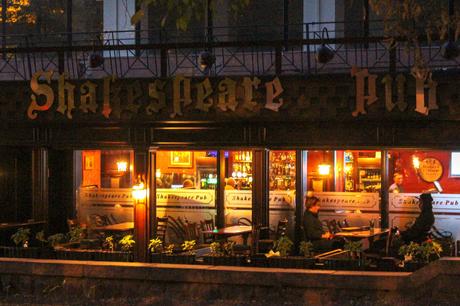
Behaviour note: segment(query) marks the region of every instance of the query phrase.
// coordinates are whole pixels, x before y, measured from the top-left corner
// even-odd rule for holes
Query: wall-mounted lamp
[[[146,190],[144,182],[139,174],[136,184],[135,183],[132,187],[132,196],[135,201],[135,204],[140,203],[144,201],[146,197]]]
[[[127,171],[127,162],[123,161],[120,161],[116,162],[117,167],[117,171],[123,173]]]
[[[331,165],[325,164],[319,164],[318,167],[318,171],[320,175],[329,175],[330,173],[330,169]]]
[[[418,157],[414,156],[412,158],[412,163],[415,170],[418,171],[420,167],[420,161]]]

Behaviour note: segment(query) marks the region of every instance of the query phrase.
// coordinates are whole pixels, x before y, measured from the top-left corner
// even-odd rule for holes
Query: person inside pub
[[[333,234],[329,232],[324,232],[322,224],[318,217],[319,209],[320,209],[319,198],[315,197],[307,197],[305,203],[305,210],[303,218],[303,222],[305,237],[306,240],[311,242],[313,246],[316,251],[326,251],[335,249],[342,248],[344,244],[343,240],[338,238],[334,238]]]

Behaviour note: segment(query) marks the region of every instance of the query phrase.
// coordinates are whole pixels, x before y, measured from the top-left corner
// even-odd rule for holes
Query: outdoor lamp
[[[321,37],[322,41],[323,41],[321,45],[317,50],[316,55],[316,59],[318,63],[325,64],[332,60],[334,56],[334,52],[328,47],[325,45],[324,40],[326,35],[327,39],[329,38],[327,28],[324,27],[322,31],[322,35]]]
[[[215,62],[215,56],[211,53],[207,51],[205,51],[201,53],[199,59],[199,64],[201,69],[204,70],[211,68],[211,67]]]
[[[91,69],[92,68],[96,68],[103,65],[104,61],[104,59],[102,55],[98,53],[94,52],[90,55],[89,60]]]
[[[132,187],[132,196],[135,201],[135,203],[138,203],[143,202],[143,201],[146,197],[146,191],[144,182],[140,179],[138,177],[138,182],[134,185]]]
[[[457,44],[450,40],[444,44],[441,49],[441,53],[442,57],[448,60],[450,60],[454,59],[460,55],[460,51],[457,45]]]

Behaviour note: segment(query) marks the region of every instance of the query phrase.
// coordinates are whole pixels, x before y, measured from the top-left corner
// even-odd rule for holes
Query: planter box
[[[19,258],[41,258],[40,253],[40,248],[36,247],[30,247],[26,248],[20,247],[0,247],[0,256],[2,257]]]
[[[255,267],[268,267],[268,258],[264,255],[266,254],[262,254],[258,255],[254,255],[250,257],[250,260],[249,265]]]
[[[164,255],[160,253],[151,253],[150,256],[150,262],[153,263],[160,263],[162,262],[162,258]]]
[[[93,251],[93,260],[98,261],[104,261],[123,262],[132,262],[133,260],[133,254],[130,252],[113,251],[109,251],[97,250],[98,251]]]
[[[174,254],[170,255],[162,254],[161,258],[161,262],[163,263],[180,264],[194,264],[195,262],[195,255],[183,254]]]
[[[203,256],[203,263],[209,265],[231,266],[244,266],[247,264],[247,260],[245,256]]]
[[[413,272],[421,268],[426,265],[425,263],[415,262],[411,261],[409,262],[405,262],[404,265],[403,270],[406,272]]]
[[[289,268],[306,269],[310,269],[314,267],[315,263],[315,259],[313,258],[308,258],[297,256],[288,256],[286,257],[272,257],[268,258],[268,263],[269,267],[280,268]]]
[[[332,258],[324,260],[324,267],[325,269],[338,270],[362,270],[363,268],[362,260],[360,259],[344,258]]]

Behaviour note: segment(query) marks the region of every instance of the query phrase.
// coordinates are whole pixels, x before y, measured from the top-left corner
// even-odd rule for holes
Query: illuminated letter
[[[360,114],[366,114],[365,105],[365,101],[367,101],[367,105],[371,104],[378,100],[376,93],[376,81],[377,75],[373,75],[369,74],[368,69],[360,69],[354,66],[353,65],[351,72],[352,77],[356,77],[356,109],[352,113],[353,116],[357,116]],[[365,95],[365,82],[366,77],[368,82],[368,95]]]
[[[58,85],[58,106],[56,111],[62,113],[60,114],[66,115],[68,119],[72,119],[72,112],[75,107],[75,101],[74,96],[75,86],[72,84],[65,81],[66,76],[65,72],[59,76]],[[66,99],[66,92],[67,94],[67,102]]]
[[[412,74],[416,80],[416,106],[415,111],[420,113],[424,115],[428,115],[430,110],[434,110],[438,109],[436,94],[437,86],[437,82],[433,81],[431,72],[427,69],[420,69],[418,70],[412,69]],[[428,107],[425,106],[425,90],[428,89]]]
[[[81,85],[80,88],[80,104],[79,109],[84,113],[88,113],[88,111],[95,113],[97,109],[96,94],[96,90],[97,86],[94,82],[87,81]]]
[[[244,90],[244,94],[243,107],[249,110],[249,111],[253,111],[257,104],[253,99],[253,88],[257,89],[260,83],[261,82],[259,78],[255,77],[251,80],[252,79],[248,77],[244,77],[242,82]]]
[[[407,108],[407,104],[404,99],[404,91],[405,83],[406,79],[405,79],[404,75],[400,74],[396,77],[397,87],[397,104],[393,103],[393,87],[392,89],[393,78],[388,74],[383,78],[382,82],[385,86],[385,105],[387,110],[391,112],[396,105],[400,109],[398,110],[403,111]]]
[[[213,99],[214,98],[210,97],[213,92],[209,78],[207,78],[200,83],[195,84],[197,91],[197,102],[195,108],[205,112],[208,112],[210,107],[213,105]],[[207,102],[204,101],[206,100]]]
[[[218,87],[219,92],[218,97],[218,102],[217,106],[223,111],[227,111],[229,109],[233,111],[235,111],[237,106],[236,95],[236,82],[230,78],[226,78],[219,82]]]
[[[47,83],[50,84],[52,75],[53,75],[53,71],[43,72],[44,71],[39,71],[32,75],[30,85],[31,89],[34,94],[31,94],[31,102],[28,109],[27,114],[30,119],[36,119],[37,115],[37,111],[46,111],[50,109],[54,102],[54,94],[52,88],[48,85],[38,82],[39,78],[43,75]],[[45,103],[42,105],[38,105],[37,98],[41,95],[45,95]]]
[[[184,107],[192,103],[191,96],[190,79],[186,78],[181,75],[177,75],[173,81],[173,112],[170,116],[172,119],[178,115],[183,116],[182,112],[181,103],[182,101],[184,103]],[[183,89],[183,95],[181,94]]]
[[[276,77],[273,81],[265,83],[266,91],[266,101],[265,108],[278,112],[280,107],[283,105],[283,99],[281,98],[278,99],[278,102],[274,102],[274,99],[280,96],[284,91],[284,90],[278,77]]]
[[[137,80],[127,86],[127,104],[126,109],[133,113],[137,114],[140,107],[140,104],[136,104],[135,102],[138,98],[142,96],[142,90],[139,81],[137,81]]]
[[[148,115],[152,115],[154,113],[152,112],[157,113],[166,106],[165,94],[163,90],[165,85],[165,82],[159,80],[155,80],[153,83],[149,83],[149,97],[153,99],[151,100],[150,104],[146,107],[146,112]]]

